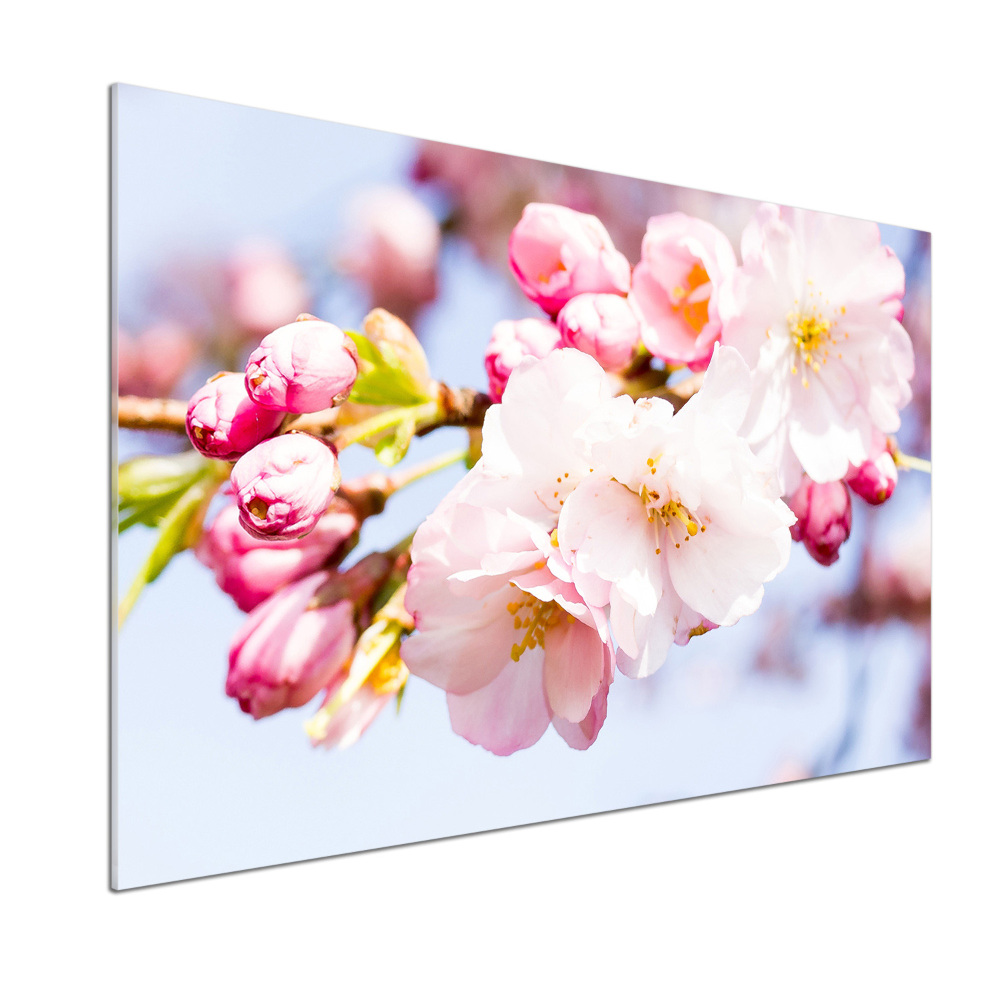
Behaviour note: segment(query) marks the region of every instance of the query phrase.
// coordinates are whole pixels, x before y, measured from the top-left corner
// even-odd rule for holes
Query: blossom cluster
[[[558,205],[529,203],[509,237],[509,268],[536,314],[496,324],[484,355],[490,398],[434,383],[417,339],[403,321],[379,309],[368,316],[363,337],[308,314],[266,333],[241,372],[221,372],[192,394],[184,425],[192,446],[229,480],[229,499],[191,545],[247,618],[232,643],[225,691],[255,720],[324,697],[306,731],[315,745],[346,746],[353,742],[414,675],[444,690],[454,732],[499,756],[536,744],[550,725],[571,748],[587,749],[605,724],[611,685],[619,673],[636,680],[657,672],[675,646],[753,614],[797,541],[822,566],[835,563],[852,527],[852,494],[875,506],[892,496],[901,460],[893,438],[910,395],[914,350],[901,323],[904,270],[873,224],[764,205],[748,224],[736,251],[722,231],[678,211],[649,219],[634,267],[598,218]],[[381,474],[342,484],[338,449],[354,443],[372,447],[387,466],[401,460],[413,435],[455,422],[454,400],[464,393],[473,466],[410,538],[343,568],[364,524],[402,484],[465,456],[463,452],[393,478]],[[181,462],[177,488],[150,483],[147,507],[130,516],[156,524],[174,501],[202,517],[214,490],[198,485],[204,470]],[[382,243],[355,244],[352,257],[377,286],[393,258]],[[438,246],[423,221],[413,220],[418,243]],[[424,272],[413,284],[411,304],[426,294]]]
[[[259,538],[292,540],[308,534],[324,515],[341,479],[336,454],[324,440],[305,433],[276,434],[288,415],[309,413],[336,406],[347,398],[358,375],[358,353],[349,337],[337,327],[303,313],[297,321],[270,332],[251,355],[244,373],[219,372],[194,394],[188,404],[186,428],[194,448],[207,457],[236,462],[231,479],[238,506],[240,522],[249,534]]]
[[[502,403],[489,411],[483,429],[483,458],[416,533],[406,601],[419,633],[404,643],[403,658],[412,673],[446,689],[455,730],[496,753],[506,754],[536,742],[550,722],[571,746],[588,747],[601,729],[615,666],[630,677],[646,677],[660,666],[671,645],[721,625],[730,625],[759,606],[764,586],[788,561],[792,515],[780,498],[775,477],[736,432],[750,398],[750,371],[733,349],[720,348],[709,367],[702,390],[677,414],[665,399],[615,396],[615,385],[594,359],[574,349],[558,349],[542,360],[526,360],[512,373]]]
[[[248,616],[232,643],[226,693],[258,720],[286,708],[304,705],[325,688],[328,702],[343,688],[358,641],[360,623],[371,617],[370,600],[391,574],[392,566],[385,556],[371,555],[344,572],[338,566],[356,543],[363,516],[384,504],[385,484],[376,477],[353,484],[354,503],[335,495],[342,480],[335,450],[324,438],[296,431],[281,432],[288,417],[325,410],[345,402],[359,374],[359,356],[351,339],[338,327],[305,314],[268,334],[250,356],[243,373],[219,373],[193,395],[188,406],[186,426],[191,443],[204,456],[234,462],[229,483],[235,502],[224,506],[201,536],[196,549],[197,558],[214,571],[217,583]],[[362,706],[381,703],[406,680],[402,667],[357,688],[354,699],[330,713],[315,742],[342,746],[354,741],[371,717],[357,714]],[[368,494],[384,498],[366,505],[357,499]]]
[[[483,458],[416,533],[406,601],[419,633],[405,642],[402,655],[412,673],[446,690],[454,730],[500,755],[536,743],[550,722],[571,747],[589,747],[603,724],[614,670],[644,678],[661,666],[671,645],[735,621],[759,607],[764,587],[786,564],[792,538],[825,566],[834,561],[851,528],[850,488],[873,505],[888,499],[897,479],[889,438],[910,395],[913,349],[901,324],[902,268],[873,225],[763,205],[743,235],[740,264],[725,235],[706,222],[677,213],[650,218],[639,262],[633,269],[597,218],[554,205],[530,204],[509,239],[510,268],[526,296],[548,316],[498,323],[484,357],[495,405],[483,426]],[[651,372],[664,372],[664,386],[678,369],[704,374],[700,390],[677,413],[668,399],[631,393]]]
[[[901,324],[905,273],[895,254],[881,243],[877,224],[763,204],[746,228],[741,241],[741,263],[723,233],[707,222],[678,212],[650,218],[635,268],[617,251],[601,221],[558,205],[528,205],[510,240],[510,267],[522,290],[547,316],[497,324],[484,358],[494,400],[501,400],[509,374],[526,357],[542,358],[560,347],[573,347],[590,355],[624,382],[651,366],[700,372],[708,365],[717,343],[734,347],[751,369],[751,399],[739,433],[776,472],[782,491],[800,519],[796,535],[818,561],[828,565],[851,529],[850,491],[875,506],[890,498],[898,478],[890,436],[900,427],[899,411],[910,401],[914,363],[912,343]]]

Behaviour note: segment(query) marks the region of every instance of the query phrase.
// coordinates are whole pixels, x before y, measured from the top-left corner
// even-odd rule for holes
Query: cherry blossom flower
[[[196,450],[207,457],[230,461],[237,459],[276,431],[283,420],[283,413],[261,407],[247,395],[242,373],[220,372],[194,393],[189,402],[186,417],[186,429],[189,439]]]
[[[873,432],[892,433],[899,428],[899,410],[910,400],[914,361],[912,343],[899,321],[904,284],[904,269],[891,250],[881,244],[877,224],[813,212],[763,205],[742,235],[742,265],[721,290],[722,341],[737,348],[753,370],[751,402],[743,432],[756,452],[776,467],[785,494],[795,491],[803,472],[816,482],[838,481],[866,460]]]
[[[839,559],[839,550],[850,534],[852,522],[852,511],[850,494],[844,482],[816,483],[804,475],[799,486],[789,499],[788,504],[798,520],[791,528],[792,539],[803,543],[814,560],[824,566],[830,566]]]
[[[257,404],[266,408],[296,413],[314,412],[334,406],[346,399],[358,375],[358,353],[351,339],[338,327],[304,313],[295,321],[279,328],[266,336],[248,360],[245,375],[246,391]]]
[[[641,339],[639,319],[627,300],[618,295],[586,293],[572,298],[559,314],[557,321],[563,344],[593,356],[606,371],[620,371],[628,366]]]
[[[509,262],[513,273],[524,293],[550,315],[554,317],[573,296],[587,292],[627,294],[630,282],[630,266],[628,260],[616,249],[604,225],[595,217],[559,205],[530,203],[525,208],[521,219],[511,233],[509,244]]]
[[[400,661],[391,665],[397,669],[392,670],[387,667],[373,672],[362,686],[349,697],[340,699],[349,675],[346,669],[340,671],[327,688],[320,713],[329,712],[330,718],[315,736],[307,729],[313,746],[344,750],[355,744],[377,717],[396,697],[408,675],[406,668]]]
[[[135,394],[145,396],[161,396],[170,394],[198,353],[198,346],[192,332],[179,324],[165,320],[148,328],[136,337],[121,328],[118,333],[118,393],[123,394]]]
[[[335,502],[321,518],[313,531],[302,540],[261,539],[248,533],[240,524],[240,510],[234,503],[224,507],[199,539],[195,552],[197,559],[214,572],[216,581],[221,590],[230,595],[241,610],[249,612],[285,584],[309,574],[342,555],[359,529],[358,517],[350,505]]]
[[[413,629],[413,620],[403,605],[402,591],[397,590],[384,606],[374,614],[372,623],[359,637],[350,664],[335,676],[327,688],[323,703],[316,715],[306,725],[306,732],[314,746],[344,749],[354,744],[380,713],[400,692],[408,680],[409,672],[400,655],[401,637]]]
[[[884,434],[875,434],[868,458],[859,466],[851,466],[845,482],[857,495],[873,506],[881,505],[892,496],[898,481],[898,470],[887,440]]]
[[[527,318],[519,321],[505,320],[496,324],[486,349],[484,361],[489,382],[490,395],[494,402],[499,402],[502,398],[511,373],[525,357],[545,357],[560,344],[560,333],[556,326],[545,319]]]
[[[372,301],[394,313],[408,314],[435,298],[437,283],[436,275],[441,238],[438,222],[428,208],[406,188],[397,186],[378,186],[364,190],[349,205],[347,225],[339,255],[343,268],[370,289]]]
[[[750,372],[735,350],[717,347],[700,392],[676,414],[666,400],[617,397],[595,412],[576,435],[588,444],[591,470],[566,499],[558,520],[559,548],[573,571],[571,578],[584,600],[596,607],[607,605],[611,629],[618,647],[618,665],[628,676],[646,676],[660,667],[671,645],[718,626],[728,626],[759,608],[765,584],[787,564],[790,547],[789,526],[795,518],[781,500],[774,473],[737,434],[750,396]]]
[[[309,307],[309,293],[305,280],[283,246],[266,240],[249,240],[238,247],[227,267],[229,308],[235,321],[248,332],[259,337],[292,320]]]
[[[355,607],[348,597],[327,606],[311,607],[318,589],[329,579],[329,574],[321,571],[279,590],[250,614],[234,638],[230,653],[226,694],[238,700],[242,710],[259,719],[288,707],[298,707],[307,703],[328,683],[350,657],[356,638]]]
[[[342,477],[335,453],[324,441],[304,433],[292,432],[264,441],[248,452],[235,464],[230,478],[240,511],[240,522],[245,530],[256,537],[289,539],[300,538],[312,531],[328,508]]]
[[[575,350],[557,350],[543,360],[526,359],[512,375],[502,404],[491,408],[484,419],[483,458],[416,534],[407,602],[420,633],[406,642],[403,655],[412,672],[447,690],[455,730],[501,754],[534,743],[554,716],[560,733],[569,724],[585,725],[572,736],[587,744],[603,720],[616,643],[618,666],[631,676],[646,676],[660,666],[671,644],[739,619],[759,607],[765,583],[787,564],[793,515],[780,500],[774,475],[737,434],[750,395],[750,372],[735,350],[718,348],[700,393],[676,415],[666,400],[615,397],[613,382],[594,359]],[[538,627],[547,641],[530,660],[531,672],[510,666],[522,662]]]
[[[551,722],[569,746],[583,750],[595,740],[606,716],[607,693],[613,677],[613,654],[603,614],[585,604],[569,581],[569,568],[562,559],[554,537],[529,519],[463,500],[473,498],[479,485],[493,486],[474,470],[416,532],[405,603],[419,631],[402,644],[402,658],[412,673],[447,691],[453,729],[466,739],[502,756],[537,743]]]
[[[650,218],[642,244],[641,259],[634,270],[629,301],[642,319],[642,340],[651,354],[675,365],[686,365],[695,370],[703,370],[711,358],[714,345],[720,336],[719,295],[721,285],[736,269],[736,257],[726,236],[708,222],[677,212]]]

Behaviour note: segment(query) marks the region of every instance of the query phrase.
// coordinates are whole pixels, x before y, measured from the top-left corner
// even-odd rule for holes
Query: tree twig
[[[180,400],[142,397],[132,395],[118,396],[118,427],[149,431],[165,431],[184,434],[187,403]]]
[[[150,398],[135,396],[118,396],[118,427],[149,431],[153,430],[184,434],[187,403],[182,400]],[[417,435],[423,435],[441,426],[455,426],[474,427],[481,426],[487,409],[491,404],[490,397],[471,388],[453,388],[442,383],[436,383],[440,413],[439,418],[418,428]],[[337,409],[330,409],[298,416],[288,425],[293,429],[321,436],[328,436],[337,431]]]

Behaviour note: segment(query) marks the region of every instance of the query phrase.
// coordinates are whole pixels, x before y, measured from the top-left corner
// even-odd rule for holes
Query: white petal
[[[732,535],[710,526],[706,532],[699,534],[669,555],[670,577],[681,599],[698,613],[721,626],[732,625],[741,617],[757,610],[763,595],[763,582],[772,578],[784,565],[787,559],[782,538],[788,535],[787,528],[775,537],[744,537]]]
[[[662,587],[659,560],[655,553],[658,544],[653,525],[649,522],[641,499],[619,483],[593,477],[587,478],[568,498],[563,508],[558,527],[559,547],[566,559],[573,562],[579,574],[593,573],[603,580],[613,582],[621,594],[642,614],[649,614],[655,609]]]
[[[488,685],[472,693],[464,695],[449,694],[447,699],[452,726],[455,732],[471,742],[499,755],[507,755],[535,744],[544,733],[552,716],[546,700],[543,683],[542,649],[537,648],[528,652],[516,663],[508,661],[508,666]]]
[[[581,722],[590,710],[592,701],[597,692],[604,672],[605,646],[596,630],[578,622],[572,621],[548,630],[545,635],[544,682],[549,704],[554,714],[573,722]]]

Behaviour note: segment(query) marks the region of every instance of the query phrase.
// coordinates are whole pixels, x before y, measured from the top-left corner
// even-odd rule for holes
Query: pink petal
[[[537,648],[528,652],[516,663],[511,662],[490,684],[479,690],[465,695],[449,694],[447,699],[453,730],[467,740],[499,755],[505,756],[536,743],[544,733],[552,716],[546,700],[543,682],[543,650]]]
[[[605,659],[605,646],[596,630],[576,621],[572,620],[547,631],[544,638],[545,644],[544,677],[545,691],[553,713],[572,722],[580,722],[588,713],[603,676]]]

